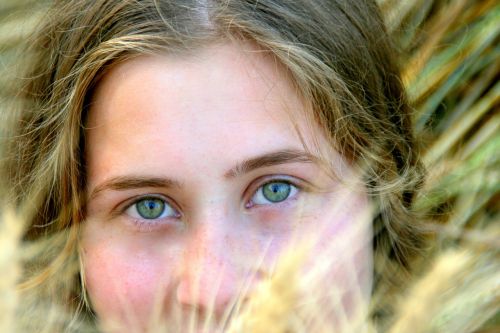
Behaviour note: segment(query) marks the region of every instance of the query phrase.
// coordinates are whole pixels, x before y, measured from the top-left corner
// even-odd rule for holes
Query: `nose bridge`
[[[206,310],[222,311],[225,306],[230,302],[237,292],[238,272],[232,259],[233,249],[228,246],[228,239],[230,235],[230,216],[224,208],[212,205],[194,221],[190,225],[190,234],[184,249],[182,270],[177,291],[177,298],[180,304],[192,306]]]

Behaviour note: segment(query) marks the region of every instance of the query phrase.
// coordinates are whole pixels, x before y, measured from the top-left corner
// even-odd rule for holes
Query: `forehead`
[[[262,153],[264,149],[303,148],[303,143],[310,144],[317,141],[319,129],[311,127],[306,120],[307,106],[296,91],[286,71],[271,55],[252,45],[243,43],[216,45],[185,57],[162,55],[139,56],[116,65],[105,75],[98,85],[93,96],[87,123],[88,159],[90,173],[108,163],[114,163],[106,168],[116,170],[130,163],[131,155],[145,164],[155,154],[167,154],[183,164],[198,163],[202,154],[207,162],[215,157],[214,163],[225,162],[219,157],[231,155],[235,160]]]
[[[183,56],[162,54],[154,55],[141,55],[119,63],[111,67],[100,81],[93,95],[93,105],[107,106],[122,99],[121,93],[135,91],[137,96],[126,95],[132,100],[140,94],[161,93],[152,102],[165,103],[167,98],[178,108],[194,105],[199,101],[208,101],[213,102],[218,99],[221,104],[231,102],[274,103],[281,103],[280,107],[289,114],[292,110],[298,113],[303,113],[303,102],[299,97],[291,82],[290,76],[286,70],[275,58],[272,54],[250,43],[235,43],[217,44]],[[106,120],[110,115],[102,112],[91,112],[90,121]],[[171,97],[195,93],[190,100],[184,100],[181,105]],[[237,116],[237,111],[231,113]]]

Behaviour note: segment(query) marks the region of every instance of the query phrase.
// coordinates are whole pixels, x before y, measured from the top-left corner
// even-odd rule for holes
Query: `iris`
[[[147,198],[139,201],[135,203],[137,211],[140,216],[145,219],[154,219],[158,218],[162,215],[165,210],[165,202],[158,198]]]
[[[291,185],[285,182],[272,182],[265,184],[262,188],[262,193],[265,199],[269,200],[269,201],[274,203],[279,202],[286,200],[289,196],[291,191]]]

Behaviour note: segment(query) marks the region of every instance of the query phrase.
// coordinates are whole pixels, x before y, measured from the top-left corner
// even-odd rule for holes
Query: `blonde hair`
[[[11,112],[8,130],[10,139],[7,143],[1,171],[7,190],[6,200],[17,207],[28,204],[30,215],[26,239],[38,239],[48,236],[46,257],[29,265],[33,273],[23,285],[38,288],[52,280],[71,263],[73,280],[53,284],[45,291],[48,295],[57,293],[62,300],[79,293],[77,279],[77,222],[83,220],[85,183],[84,128],[89,99],[93,88],[109,66],[140,54],[163,53],[186,55],[208,44],[229,39],[250,40],[274,56],[289,72],[299,93],[312,105],[314,119],[326,130],[335,149],[364,168],[367,187],[380,212],[374,222],[374,240],[375,256],[386,258],[386,267],[375,266],[375,282],[378,286],[390,280],[387,267],[394,266],[406,271],[412,258],[418,255],[423,246],[424,232],[412,209],[412,202],[423,176],[411,128],[410,112],[395,61],[396,55],[386,32],[375,1],[344,0],[288,1],[271,0],[247,1],[185,0],[181,1],[159,0],[80,0],[76,1],[56,1],[44,17],[41,29],[28,49],[30,61],[21,81],[19,107]]]

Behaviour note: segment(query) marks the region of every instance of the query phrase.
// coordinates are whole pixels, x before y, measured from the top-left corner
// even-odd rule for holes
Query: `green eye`
[[[283,201],[287,199],[291,191],[291,187],[290,184],[281,182],[272,182],[274,183],[269,183],[263,186],[263,196],[268,200],[271,202],[279,202]]]
[[[174,221],[179,221],[181,215],[177,209],[171,204],[169,200],[158,195],[152,195],[148,196],[143,196],[138,198],[125,209],[124,213],[134,220],[133,222],[135,226],[140,229],[144,229],[144,231],[151,231],[155,226],[157,227],[170,224]]]
[[[147,198],[139,201],[135,203],[136,208],[138,213],[142,218],[147,219],[157,219],[162,215],[165,210],[165,203],[163,200],[156,198]]]
[[[296,187],[287,182],[281,181],[273,181],[275,182],[270,182],[260,187],[255,193],[251,200],[253,204],[262,205],[266,205],[270,204],[277,203],[287,200],[290,196],[295,194],[298,191]]]

